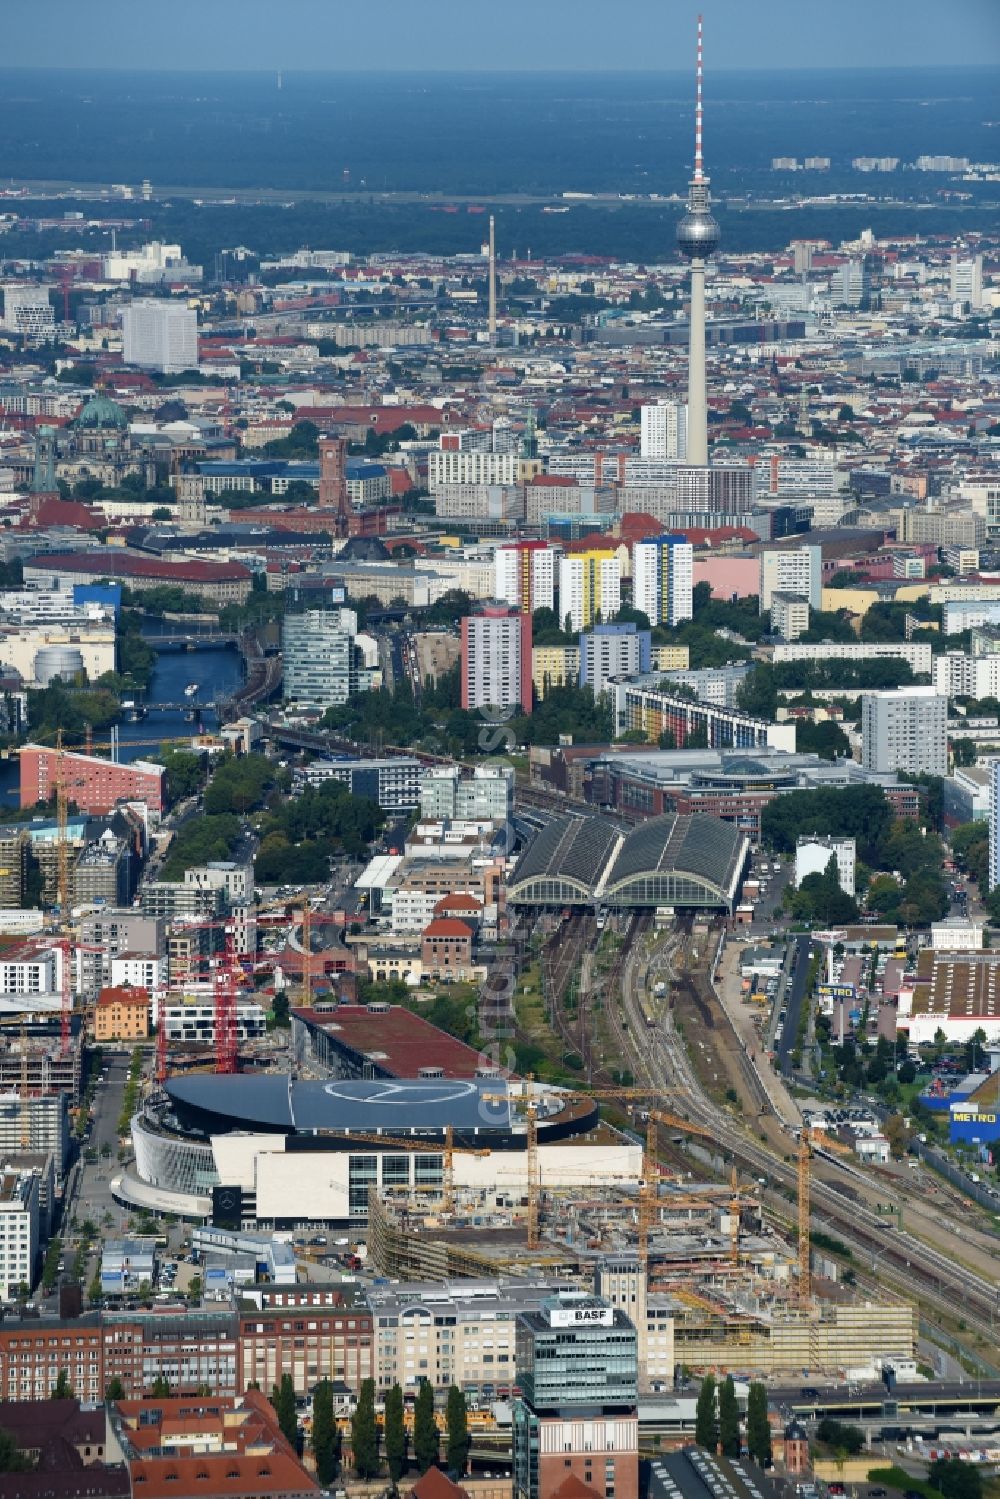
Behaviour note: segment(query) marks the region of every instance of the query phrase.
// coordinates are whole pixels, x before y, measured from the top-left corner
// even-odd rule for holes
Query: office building
[[[832,292],[834,301],[839,304],[854,307],[860,307],[870,294],[871,288],[871,277],[868,265],[864,258],[846,260],[833,277]]]
[[[638,1357],[636,1329],[624,1312],[598,1297],[572,1291],[548,1299],[536,1310],[520,1314],[516,1330],[516,1381],[522,1393],[514,1402],[512,1417],[514,1499],[547,1499],[574,1479],[573,1494],[586,1490],[615,1499],[638,1499]]]
[[[420,796],[420,783],[425,767],[415,758],[398,756],[386,759],[352,760],[316,760],[294,770],[293,792],[297,793],[305,786],[318,787],[333,779],[347,786],[353,796],[368,798],[387,811],[410,811],[417,807]]]
[[[123,357],[126,364],[166,374],[178,373],[197,368],[199,360],[197,313],[181,302],[156,299],[140,299],[133,302],[122,311]]]
[[[930,686],[909,686],[893,690],[862,694],[862,764],[865,769],[882,772],[902,771],[946,776],[948,771],[947,732],[947,699]]]
[[[308,703],[323,709],[344,704],[359,683],[355,657],[355,639],[357,632],[357,615],[350,609],[329,610],[308,610],[300,614],[286,614],[282,629],[282,642],[284,669],[284,695],[287,700]]]
[[[580,635],[579,686],[591,688],[596,699],[605,691],[611,679],[649,672],[651,664],[651,631],[639,630],[634,623],[598,625]]]
[[[663,624],[673,626],[692,617],[693,577],[693,546],[682,537],[663,536],[636,543],[633,549],[633,604],[646,615],[651,625]]]
[[[851,838],[824,837],[813,835],[797,839],[795,866],[795,884],[797,889],[809,874],[824,874],[831,858],[836,860],[839,885],[843,892],[853,897],[855,890],[855,840]]]
[[[779,636],[785,641],[794,641],[808,631],[810,622],[810,606],[807,599],[783,592],[773,592],[771,600],[771,628],[772,634]]]
[[[951,256],[950,267],[949,288],[951,300],[968,306],[973,312],[984,307],[983,286],[983,255],[979,253],[970,257],[962,258],[955,252]]]
[[[462,661],[462,708],[503,713],[508,716],[519,711],[530,713],[532,706],[532,617],[509,605],[487,604],[461,620]]]
[[[601,1259],[594,1270],[594,1293],[626,1315],[636,1328],[639,1381],[640,1390],[664,1390],[673,1388],[675,1371],[674,1354],[674,1303],[667,1293],[649,1292],[647,1270],[636,1255],[627,1252]]]
[[[598,547],[562,556],[559,563],[559,618],[564,624],[568,617],[571,630],[578,632],[601,620],[612,620],[621,607],[621,565],[616,550]]]
[[[21,1171],[4,1168],[0,1175],[0,1298],[14,1301],[22,1287],[30,1289],[34,1279],[35,1262],[39,1247],[39,1178],[33,1171]]]
[[[3,286],[3,325],[6,331],[28,339],[43,339],[51,337],[54,332],[54,312],[50,302],[47,288],[19,283],[8,283]]]
[[[555,603],[556,563],[560,549],[545,542],[528,540],[497,547],[494,556],[494,597],[529,614],[542,606],[553,610]]]
[[[477,765],[470,771],[458,766],[434,767],[424,772],[420,781],[419,800],[421,817],[431,819],[444,819],[456,822],[505,821],[512,811],[514,775],[512,767],[500,765]]]
[[[640,454],[643,459],[651,459],[684,461],[687,454],[687,406],[681,402],[665,401],[641,407],[641,423]]]
[[[812,608],[818,610],[822,607],[822,554],[820,546],[803,545],[785,549],[771,549],[763,551],[760,556],[759,608],[762,614],[771,608],[772,595],[777,592],[805,599]]]

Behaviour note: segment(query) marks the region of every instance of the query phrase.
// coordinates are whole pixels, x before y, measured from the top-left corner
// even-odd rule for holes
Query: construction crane
[[[307,901],[301,906],[302,926],[303,970],[302,981],[302,1004],[304,1008],[310,1008],[312,1001],[311,948],[311,907]]]
[[[842,1153],[851,1154],[850,1148],[837,1139],[831,1138],[827,1131],[803,1126],[800,1133],[798,1155],[798,1289],[800,1301],[807,1305],[811,1300],[811,1168],[812,1146],[819,1145]]]
[[[20,1028],[20,1110],[21,1114],[20,1143],[21,1149],[24,1153],[30,1149],[31,1140],[30,1121],[28,1108],[29,1090],[29,1080],[27,1034],[25,1019],[22,1014]]]
[[[652,1108],[649,1112],[646,1146],[643,1157],[639,1205],[639,1259],[645,1264],[648,1259],[648,1242],[655,1209],[656,1179],[656,1128],[658,1123],[713,1140],[711,1132],[676,1115]],[[527,1248],[536,1250],[540,1245],[540,1184],[536,1101],[530,1098],[525,1106],[527,1147]],[[629,1100],[658,1098],[671,1090],[660,1087],[624,1087],[617,1089],[573,1089],[570,1095],[598,1100]]]

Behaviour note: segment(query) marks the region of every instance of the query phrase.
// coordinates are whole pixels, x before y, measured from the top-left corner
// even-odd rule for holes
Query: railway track
[[[895,1227],[892,1217],[877,1214],[862,1201],[850,1177],[856,1170],[820,1147],[814,1153],[841,1179],[832,1183],[814,1174],[811,1193],[815,1215],[834,1228],[843,1243],[864,1264],[871,1264],[871,1284],[887,1286],[905,1299],[953,1320],[957,1312],[977,1331],[994,1341],[1000,1316],[1000,1286],[955,1262],[947,1255]],[[753,1137],[744,1126],[705,1094],[670,1011],[651,1032],[638,1017],[636,998],[625,985],[621,994],[628,1024],[619,1022],[615,1032],[637,1078],[652,1084],[661,1083],[667,1099],[683,1093],[687,1117],[710,1132],[721,1149],[759,1177],[765,1177],[794,1196],[798,1183],[796,1163],[784,1160]],[[679,982],[693,983],[689,975],[681,975]],[[798,1142],[789,1134],[790,1153]],[[761,1094],[759,1080],[754,1079],[755,1093]],[[766,1098],[761,1105],[773,1113]]]

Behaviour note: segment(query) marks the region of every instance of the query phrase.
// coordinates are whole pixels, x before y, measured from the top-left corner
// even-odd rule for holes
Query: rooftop
[[[439,1068],[444,1078],[471,1079],[483,1070],[484,1059],[480,1052],[443,1032],[421,1016],[401,1006],[379,1008],[362,1005],[340,1005],[329,1009],[295,1009],[293,1015],[307,1024],[320,1027],[342,1048],[356,1054],[359,1059],[376,1059],[382,1074],[398,1077],[415,1077],[423,1067]]]

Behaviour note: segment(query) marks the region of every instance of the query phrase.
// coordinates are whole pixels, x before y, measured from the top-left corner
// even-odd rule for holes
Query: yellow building
[[[577,683],[579,674],[579,648],[575,645],[544,645],[532,647],[532,679],[535,692],[539,701],[543,700],[549,689]]]
[[[653,644],[651,648],[652,669],[662,671],[688,669],[689,665],[689,647],[685,645],[661,645]]]
[[[103,989],[95,1006],[95,1041],[141,1040],[148,1038],[150,1031],[150,1006],[148,993],[143,989],[131,989],[119,987]]]

